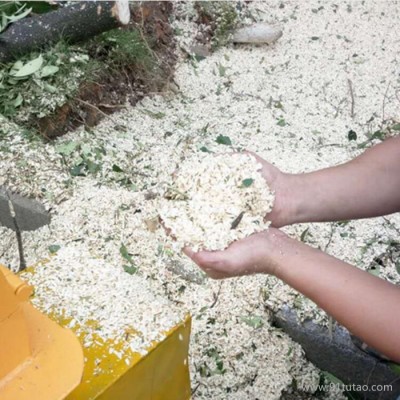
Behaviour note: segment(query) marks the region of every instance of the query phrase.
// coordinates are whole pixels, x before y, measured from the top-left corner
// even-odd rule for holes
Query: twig
[[[191,395],[193,399],[193,397],[194,395],[198,389],[201,384],[199,381],[196,386],[193,390]]]
[[[126,106],[124,105],[114,105],[110,104],[100,103],[99,106],[106,108],[107,108],[114,109],[112,108],[126,109]]]
[[[222,288],[222,281],[219,285],[219,288],[216,294],[214,294],[214,300],[212,304],[211,304],[209,308],[211,309],[212,308],[215,306],[219,298],[220,293]]]
[[[114,122],[113,118],[109,115],[104,112],[96,106],[84,100],[78,98],[75,100],[77,100],[82,103],[94,109],[100,113],[104,116],[108,118],[112,121]]]
[[[8,192],[9,191],[6,191],[7,199],[8,197],[9,211],[13,221],[18,247],[19,259],[20,263],[19,264],[19,268],[17,272],[23,271],[26,267],[26,263],[24,255],[24,251],[23,247],[21,231],[18,224],[14,207],[10,196]]]
[[[349,78],[348,81],[348,83],[350,95],[351,97],[351,110],[350,112],[351,118],[354,118],[354,109],[355,105],[354,94],[352,82]]]
[[[330,225],[331,225],[331,230],[329,238],[327,244],[325,245],[324,252],[326,252],[332,240],[333,235],[335,230],[335,226],[332,222]]]

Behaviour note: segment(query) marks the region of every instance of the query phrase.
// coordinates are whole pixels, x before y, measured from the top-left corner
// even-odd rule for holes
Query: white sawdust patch
[[[160,216],[165,226],[171,231],[171,235],[177,240],[178,249],[189,245],[195,252],[200,249],[213,250],[223,250],[232,242],[268,228],[270,222],[264,222],[264,216],[272,210],[274,196],[265,181],[260,171],[262,166],[252,155],[240,154],[205,155],[199,152],[184,161],[169,185],[167,185],[164,200],[160,206]]]
[[[182,321],[185,314],[184,310],[172,304],[166,299],[153,293],[150,283],[145,281],[142,277],[129,275],[120,267],[107,262],[100,258],[93,257],[83,245],[75,244],[60,249],[57,254],[34,268],[34,272],[24,272],[21,277],[35,287],[35,296],[32,303],[44,312],[70,320],[69,326],[77,326],[77,332],[84,335],[84,346],[88,345],[99,338],[105,342],[111,340],[122,345],[123,352],[116,353],[121,359],[124,351],[145,354],[154,341],[158,342],[166,338],[166,332]],[[129,330],[134,330],[136,334],[127,336]]]

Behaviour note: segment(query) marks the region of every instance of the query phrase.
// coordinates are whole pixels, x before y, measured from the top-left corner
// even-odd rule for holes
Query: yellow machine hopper
[[[5,267],[0,266],[0,400],[7,400],[141,400],[186,400],[190,398],[190,384],[188,364],[188,352],[191,320],[189,315],[168,332],[163,340],[154,342],[145,355],[131,353],[129,359],[116,357],[110,350],[119,344],[99,341],[91,346],[84,346],[82,331],[71,330],[64,328],[69,322],[51,315],[45,315],[30,305],[29,298],[33,292],[32,288]]]
[[[0,266],[0,400],[64,399],[80,382],[84,363],[82,348],[76,336],[70,331],[61,327],[33,307],[28,300],[32,292],[31,288],[7,269]]]

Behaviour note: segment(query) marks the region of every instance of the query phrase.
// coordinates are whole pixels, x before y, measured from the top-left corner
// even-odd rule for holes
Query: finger
[[[263,159],[258,155],[254,152],[249,150],[244,150],[243,153],[246,154],[253,156],[257,161],[261,163],[265,162],[265,160]]]
[[[184,247],[182,250],[184,254],[188,256],[189,258],[193,259],[193,258],[195,254],[195,252],[189,247]]]

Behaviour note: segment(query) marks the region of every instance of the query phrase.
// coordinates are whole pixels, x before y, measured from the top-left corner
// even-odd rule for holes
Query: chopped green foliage
[[[94,61],[89,62],[89,57],[85,52],[84,48],[78,48],[61,42],[45,52],[41,53],[35,52],[22,56],[19,60],[5,64],[0,67],[0,113],[18,123],[27,123],[32,117],[41,118],[52,113],[58,107],[62,105],[76,93],[81,82],[85,79],[92,79],[98,69],[98,64]]]
[[[249,316],[247,317],[242,317],[241,320],[248,325],[256,329],[262,327],[264,323],[264,319],[260,316]]]
[[[277,125],[283,127],[287,125],[286,121],[284,120],[286,119],[280,118],[277,123]]]
[[[42,55],[39,55],[38,57],[32,60],[31,60],[24,64],[20,61],[18,61],[15,63],[10,71],[10,76],[17,78],[23,78],[33,74],[40,70],[43,64],[43,59]]]
[[[67,142],[56,147],[56,151],[60,154],[65,156],[69,156],[79,147],[79,143],[74,141],[69,141],[71,142]]]
[[[138,270],[138,268],[132,265],[124,265],[123,267],[124,271],[131,275],[135,274]]]
[[[51,245],[48,247],[48,251],[52,254],[58,253],[56,252],[62,247],[59,245]]]
[[[165,113],[161,112],[154,112],[150,110],[145,109],[142,111],[145,115],[146,114],[155,119],[161,119],[165,117],[166,115]]]
[[[400,131],[400,123],[397,123],[393,125],[389,128],[396,131]]]
[[[373,140],[377,139],[382,141],[386,138],[388,134],[387,130],[381,131],[382,130],[377,130],[369,136],[369,138],[365,141],[357,145],[359,146],[356,147],[360,148],[364,148],[368,146]]]
[[[220,62],[218,65],[219,76],[222,77],[224,77],[226,73],[227,68],[222,65]]]
[[[102,167],[102,158],[106,153],[104,148],[100,147],[91,147],[85,143],[80,143],[76,141],[69,141],[56,146],[56,151],[63,156],[64,163],[69,167],[70,173],[73,177],[82,176],[87,176],[89,173],[94,175],[101,171]],[[117,166],[113,166],[113,172],[116,168],[120,168]],[[123,172],[122,170],[118,172]]]
[[[245,179],[242,182],[242,187],[246,187],[245,188],[249,187],[253,184],[254,180],[255,179],[249,178]]]
[[[231,139],[228,136],[220,135],[216,138],[216,142],[219,144],[228,145],[232,145]]]
[[[138,269],[135,265],[131,254],[128,251],[125,245],[122,242],[120,249],[120,254],[122,257],[124,259],[129,262],[129,265],[123,265],[124,270],[129,274],[131,274],[131,275],[136,273]]]
[[[348,135],[348,140],[351,141],[356,141],[357,139],[357,133],[353,130],[349,130]]]
[[[119,165],[113,164],[112,169],[114,172],[121,173],[123,172],[123,169],[118,166]]]
[[[203,152],[211,153],[211,152],[207,147],[203,146],[198,149]]]

